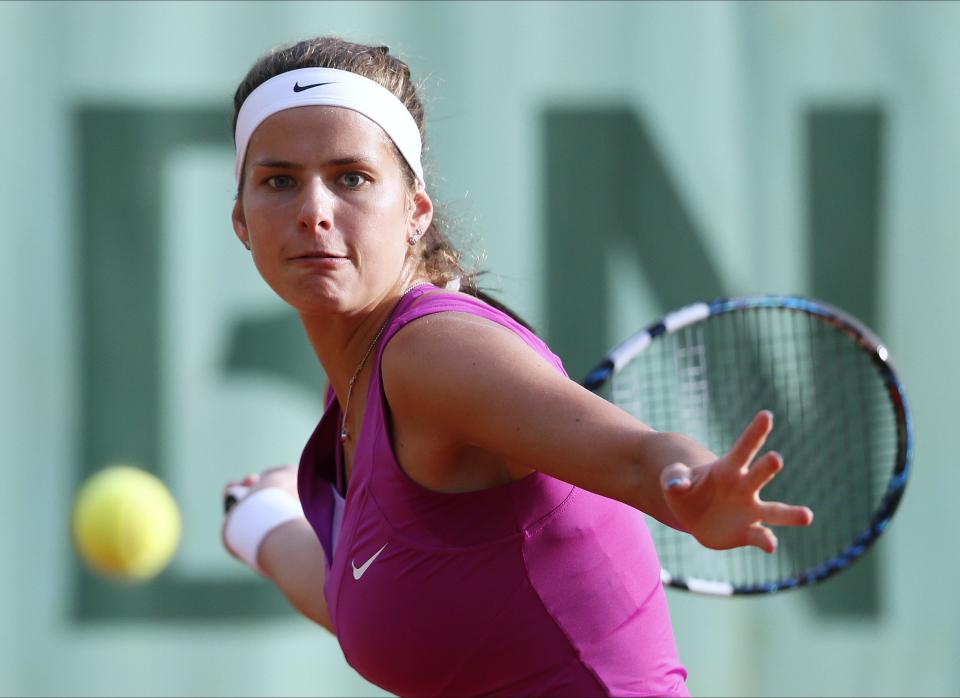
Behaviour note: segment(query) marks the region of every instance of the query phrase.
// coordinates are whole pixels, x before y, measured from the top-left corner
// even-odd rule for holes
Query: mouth
[[[346,256],[329,252],[319,251],[314,252],[309,252],[290,258],[294,261],[319,261],[328,260],[332,261],[341,260],[347,260]]]

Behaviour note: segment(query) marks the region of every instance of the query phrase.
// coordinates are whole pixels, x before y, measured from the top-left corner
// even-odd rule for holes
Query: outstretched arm
[[[431,429],[431,436],[450,445],[451,452],[463,445],[477,447],[597,493],[632,505],[666,524],[688,532],[709,547],[720,548],[755,545],[771,552],[775,547],[775,536],[765,525],[808,525],[813,517],[808,508],[760,501],[759,491],[783,465],[775,453],[754,460],[772,426],[771,414],[763,412],[754,420],[728,454],[719,457],[685,435],[656,432],[617,407],[566,378],[511,331],[492,322],[464,314],[442,312],[409,324],[395,336],[384,354],[384,387],[395,412],[413,414]]]

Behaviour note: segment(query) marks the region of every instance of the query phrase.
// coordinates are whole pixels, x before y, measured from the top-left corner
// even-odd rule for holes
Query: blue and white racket
[[[912,453],[911,420],[904,389],[882,344],[871,331],[849,314],[818,301],[788,295],[723,299],[681,308],[616,346],[582,383],[657,430],[688,434],[718,454],[727,452],[740,432],[760,409],[771,409],[777,423],[765,446],[782,454],[786,467],[764,490],[764,499],[803,504],[815,511],[814,524],[807,528],[780,527],[778,553],[769,555],[751,546],[719,552],[703,547],[692,537],[649,519],[661,563],[663,581],[670,586],[715,595],[768,593],[821,581],[842,570],[864,554],[884,531],[904,494]]]

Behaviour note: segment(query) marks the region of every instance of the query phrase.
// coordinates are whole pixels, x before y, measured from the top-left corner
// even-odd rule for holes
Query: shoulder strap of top
[[[375,366],[379,366],[383,351],[391,339],[398,331],[411,322],[423,316],[441,312],[461,312],[484,318],[497,323],[513,331],[538,353],[557,367],[559,371],[566,375],[560,360],[538,336],[506,314],[475,297],[460,293],[443,290],[429,284],[425,284],[410,291],[401,301],[390,322],[378,349]]]

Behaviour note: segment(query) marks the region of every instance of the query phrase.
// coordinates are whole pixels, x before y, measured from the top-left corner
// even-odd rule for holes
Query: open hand
[[[727,454],[712,463],[691,468],[681,463],[672,464],[662,471],[660,481],[666,503],[683,529],[695,536],[700,543],[709,548],[726,549],[747,545],[755,546],[769,553],[776,552],[777,537],[765,524],[776,526],[809,526],[812,522],[814,513],[807,507],[760,500],[760,491],[784,467],[780,454],[769,452],[753,461],[774,425],[771,412],[761,411],[750,423]]]

